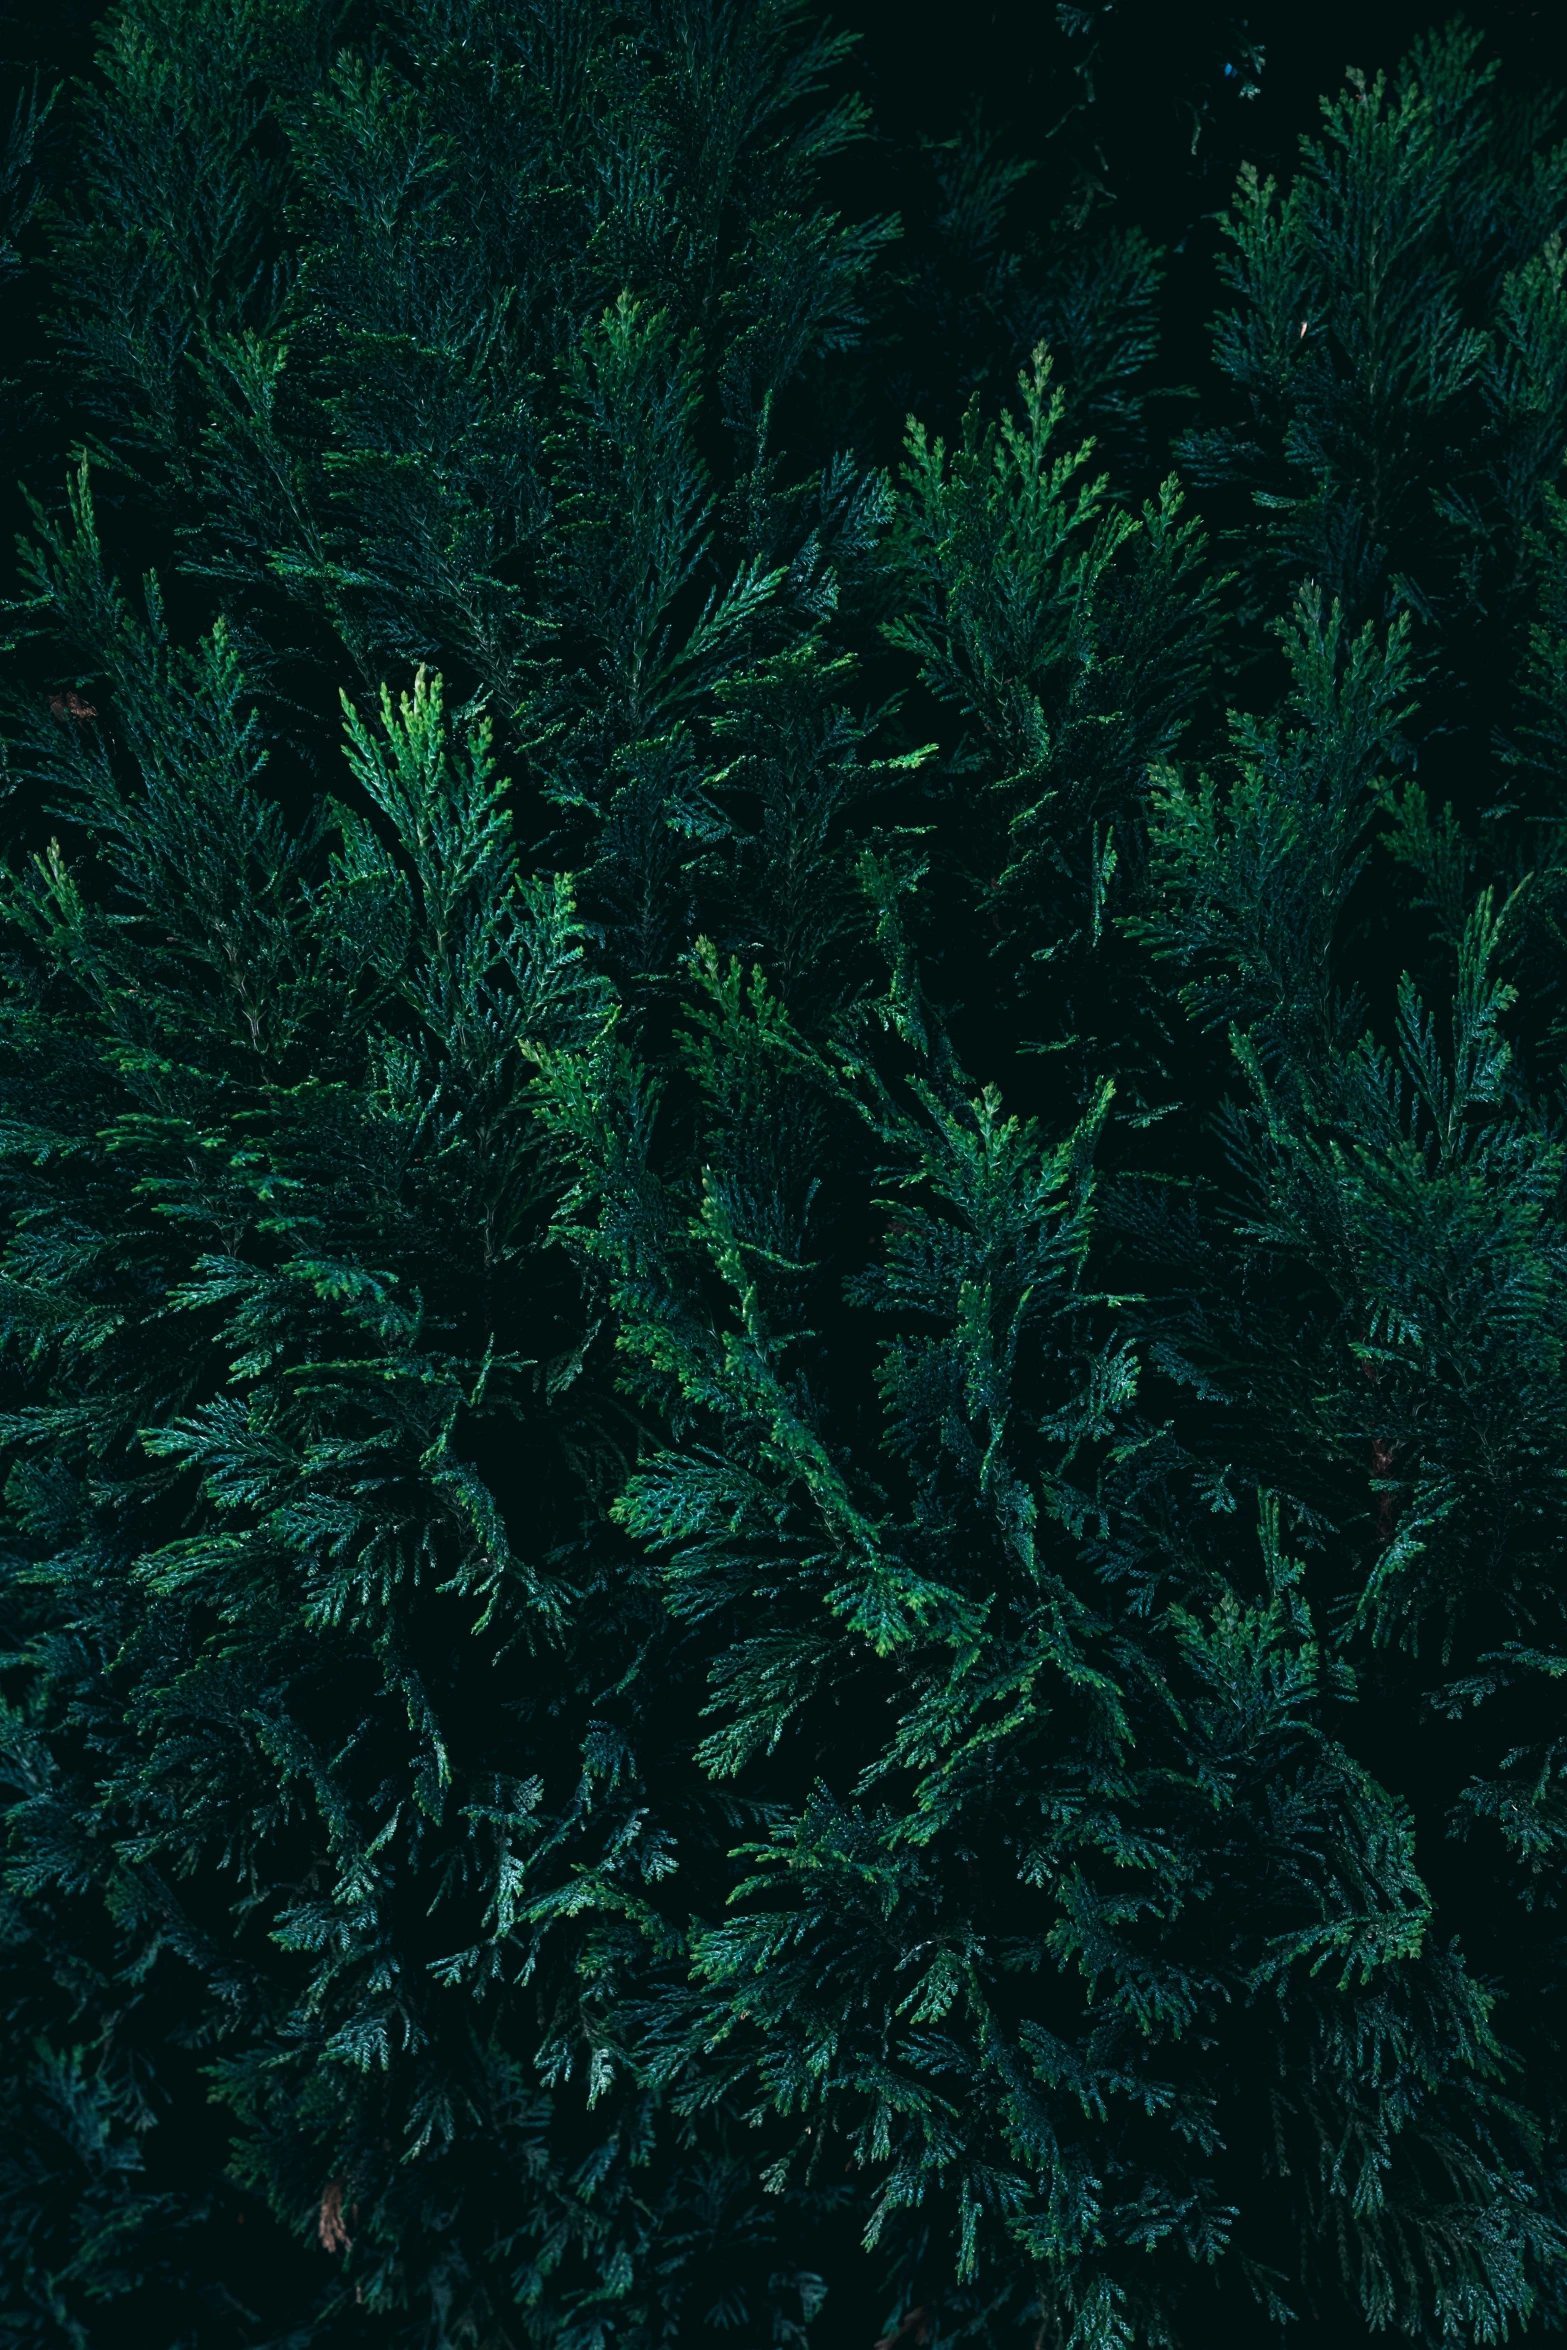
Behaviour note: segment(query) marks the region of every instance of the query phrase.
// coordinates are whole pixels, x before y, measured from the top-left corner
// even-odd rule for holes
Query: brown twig
[[[99,713],[96,707],[86,701],[72,688],[62,693],[54,693],[49,696],[49,708],[52,715],[62,723],[70,720],[85,723],[98,719]]]
[[[934,2331],[934,2315],[928,2306],[921,2304],[910,2310],[892,2332],[875,2340],[874,2350],[891,2350],[906,2336],[911,2336],[914,2344],[921,2350],[930,2342]]]
[[[347,2182],[342,2178],[335,2178],[323,2189],[318,2212],[318,2237],[323,2249],[329,2253],[347,2251],[351,2241],[343,2211]]]

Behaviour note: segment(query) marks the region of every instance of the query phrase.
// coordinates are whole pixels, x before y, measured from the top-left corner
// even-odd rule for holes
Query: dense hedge
[[[4,1382],[1,2333],[33,2346],[777,2344],[1071,2346],[1494,2341],[1567,2323],[1563,1481],[1567,1476],[1567,151],[1556,94],[1453,23],[1337,82],[1281,170],[1243,162],[1267,44],[1217,9],[1134,68],[1108,8],[1060,11],[1031,129],[958,109],[919,139],[920,72],[779,0],[117,0],[62,87],[23,66],[7,169],[8,464],[23,530],[7,610],[0,1125]],[[1154,141],[1140,226],[1127,125]]]

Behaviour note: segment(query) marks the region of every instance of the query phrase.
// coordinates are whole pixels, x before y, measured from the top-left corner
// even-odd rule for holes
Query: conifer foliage
[[[1241,174],[1200,414],[1160,446],[1157,247],[1081,183],[1043,241],[1007,242],[1028,169],[977,113],[891,166],[855,84],[854,42],[793,0],[115,0],[80,85],[20,84],[0,268],[40,312],[5,412],[27,517],[7,608],[0,1131],[3,2311],[22,2349],[308,2344],[646,2350],[674,2341],[1195,2350],[1214,2341],[1492,2343],[1567,2326],[1559,1481],[1567,1470],[1562,797],[1567,746],[1567,160],[1550,91],[1519,93],[1461,23],[1349,75],[1287,184]]]

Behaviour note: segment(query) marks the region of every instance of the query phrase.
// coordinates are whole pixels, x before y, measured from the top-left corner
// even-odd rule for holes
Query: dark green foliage
[[[369,54],[336,46],[354,27],[329,7],[216,0],[204,13],[143,11],[110,17],[80,188],[64,202],[51,256],[63,298],[58,321],[108,446],[153,492],[187,567],[232,586],[236,607],[265,625],[266,659],[344,660],[370,685],[389,661],[435,655],[508,716],[583,664],[622,727],[646,725],[659,679],[713,647],[716,613],[691,600],[710,514],[704,462],[673,458],[700,387],[714,395],[742,552],[729,603],[777,560],[766,418],[803,363],[853,332],[863,278],[887,226],[844,227],[813,200],[813,176],[860,122],[851,99],[809,109],[846,42],[802,29],[792,4],[727,14],[650,8],[629,20],[605,8],[412,8],[388,20]],[[608,574],[591,561],[594,505],[631,529]]]
[[[95,2000],[105,2068],[134,2061],[160,1952],[210,1988],[211,2011],[172,2024],[245,2120],[257,2180],[286,2201],[338,2174],[386,2214],[367,2299],[395,2298],[409,2258],[456,2311],[487,2297],[439,2172],[462,2136],[480,2129],[525,2168],[541,2132],[540,2092],[489,2013],[507,1981],[534,1969],[497,1951],[570,1883],[591,1943],[594,1868],[660,1873],[656,1830],[642,1855],[621,1726],[594,1701],[650,1633],[626,1590],[576,1666],[572,1625],[597,1584],[581,1503],[614,1433],[586,1370],[592,1307],[536,1238],[549,1209],[526,1105],[530,1052],[589,1034],[604,1014],[564,887],[520,876],[483,730],[453,742],[431,686],[349,730],[349,769],[380,825],[341,809],[296,842],[255,789],[263,752],[222,627],[186,656],[169,645],[156,601],[140,619],[105,578],[84,497],[70,539],[45,546],[38,577],[73,634],[96,628],[118,741],[43,717],[30,756],[98,846],[109,899],[84,898],[55,851],[15,877],[8,1141],[14,1167],[33,1169],[10,1263],[8,1311],[27,1375],[12,1415],[18,1523],[54,1560],[31,1603],[37,1690],[14,1755],[27,1780],[25,1882],[68,1903],[105,1869],[114,1933]],[[551,1690],[493,1709],[486,1689],[505,1656],[534,1657]],[[519,1549],[501,1514],[508,1480],[529,1492],[529,1540]],[[578,2024],[555,2064],[591,2063]],[[550,2263],[537,2229],[510,2262]]]
[[[1037,158],[1014,156],[977,108],[948,140],[923,142],[920,177],[911,192],[912,262],[902,275],[887,348],[876,351],[875,389],[901,422],[912,399],[943,422],[955,418],[974,390],[1004,390],[1020,356],[1043,341],[1066,372],[1072,427],[1105,435],[1124,467],[1146,459],[1148,374],[1157,350],[1161,254],[1141,231],[1106,219],[1092,192],[1079,185],[1063,196],[1043,232],[1013,222],[1020,195],[1031,193]]]
[[[1108,10],[1063,12],[1078,98],[1029,141],[975,108],[904,151],[870,147],[850,39],[786,0],[120,1],[83,86],[25,96],[5,170],[16,286],[50,288],[12,408],[27,507],[0,715],[12,836],[0,878],[5,1501],[0,1596],[6,1846],[0,2317],[22,2350],[327,2343],[647,2350],[679,2341],[1198,2349],[1216,2341],[1490,2343],[1567,2325],[1559,1486],[1567,1461],[1562,792],[1567,751],[1567,178],[1549,90],[1517,97],[1459,25],[1348,81],[1286,187],[1244,174],[1226,232],[1232,293],[1194,424],[1166,450],[1160,253],[1086,161],[1095,75],[1121,71]],[[1215,14],[1200,73],[1266,47]]]
[[[949,1064],[891,1096],[862,1063],[815,1064],[760,984],[710,965],[690,1058],[709,1110],[688,1201],[649,1181],[647,1096],[623,1062],[554,1065],[554,1115],[579,1149],[589,1261],[606,1259],[638,1384],[688,1436],[638,1467],[615,1514],[666,1559],[668,1606],[711,1643],[708,1770],[768,1791],[769,1834],[741,1847],[732,1914],[695,1936],[691,1992],[646,2010],[641,2066],[695,2110],[729,2089],[794,2126],[768,2181],[869,2173],[868,2243],[886,2243],[905,2304],[941,2293],[946,2326],[1039,2327],[1062,2342],[1176,2341],[1203,2266],[1228,2253],[1264,2308],[1284,2316],[1297,2282],[1331,2291],[1337,2264],[1371,2318],[1492,2339],[1529,2305],[1532,2258],[1555,2256],[1555,2231],[1531,2206],[1538,2136],[1504,2096],[1488,1997],[1430,1930],[1407,1817],[1323,1725],[1324,1702],[1346,1694],[1265,1490],[1248,1596],[1236,1588],[1234,1549],[1205,1536],[1217,1506],[1137,1411],[1138,1359],[1081,1279],[1092,1237],[1092,1153],[1109,1098],[1052,1148],[986,1091],[964,1098]],[[877,1348],[875,1407],[862,1393],[864,1346],[823,1348],[809,1311],[811,1227],[828,1221],[780,1138],[810,1132],[809,1109],[780,1110],[803,1087],[864,1114],[866,1178],[884,1186],[885,1242],[848,1297],[894,1332]],[[1300,2280],[1292,2234],[1306,2209],[1318,2244]]]
[[[1429,620],[1491,605],[1517,587],[1523,532],[1562,461],[1567,328],[1560,232],[1567,187],[1567,141],[1550,144],[1561,102],[1547,87],[1522,98],[1497,91],[1495,61],[1480,61],[1478,35],[1458,25],[1422,37],[1394,76],[1355,74],[1343,93],[1323,100],[1323,134],[1305,143],[1302,167],[1287,190],[1243,170],[1221,269],[1240,304],[1217,323],[1216,359],[1246,405],[1244,422],[1191,432],[1183,446],[1195,480],[1244,483],[1260,513],[1245,532],[1263,596],[1280,575],[1308,573],[1353,616],[1402,604]]]
[[[1106,476],[1088,474],[1093,445],[1062,446],[1063,395],[1051,392],[1042,349],[1019,384],[1021,416],[984,421],[972,405],[953,451],[911,424],[899,508],[885,555],[900,605],[883,630],[889,644],[915,657],[922,685],[966,722],[946,761],[956,879],[986,948],[987,972],[958,981],[980,990],[987,1013],[1007,999],[1025,1050],[1082,1048],[1089,1023],[1101,1030],[1080,1082],[1086,1092],[1135,1053],[1136,1014],[1112,997],[1113,1014],[1092,1003],[1118,976],[1109,955],[1113,880],[1123,858],[1140,880],[1145,859],[1138,807],[1150,762],[1177,743],[1215,662],[1222,588],[1172,475],[1136,515],[1110,503]],[[962,931],[950,918],[938,951],[953,952]]]

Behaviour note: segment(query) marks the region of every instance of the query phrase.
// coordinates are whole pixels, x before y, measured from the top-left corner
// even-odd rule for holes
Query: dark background
[[[1412,38],[1454,12],[1423,0],[1380,0],[1355,8],[1298,0],[1260,0],[1240,10],[1209,0],[1088,0],[1075,10],[1038,0],[914,10],[899,0],[851,0],[831,13],[863,34],[854,78],[873,106],[874,138],[847,172],[842,201],[876,211],[897,200],[920,140],[950,138],[976,103],[1015,155],[1036,157],[1040,166],[1016,197],[1017,226],[1043,239],[1073,192],[1090,185],[1113,217],[1140,225],[1167,253],[1159,376],[1165,384],[1206,382],[1210,320],[1223,295],[1214,267],[1221,212],[1243,159],[1284,178],[1318,119],[1320,96],[1341,86],[1346,65],[1391,69]],[[89,72],[99,5],[93,0],[26,0],[0,10],[0,54],[10,61],[9,81],[36,68],[45,80]],[[1542,79],[1567,80],[1567,1],[1473,0],[1463,13],[1483,32],[1507,82],[1522,89]],[[823,2258],[836,2286],[813,2337],[824,2350],[869,2350],[880,2314],[880,2282],[870,2263]],[[70,429],[63,420],[23,403],[16,419],[18,452],[26,462]],[[49,176],[70,181],[70,112],[59,108],[49,134]],[[0,482],[0,535],[13,528],[13,480]],[[9,311],[19,343],[27,341],[27,300]],[[0,352],[0,378],[15,375],[21,351]],[[1291,2335],[1292,2350],[1320,2350],[1304,2327]]]
[[[1428,0],[1372,0],[1359,8],[1334,0],[1254,0],[1242,9],[1217,0],[1001,0],[1003,4],[912,8],[900,0],[850,0],[823,13],[861,36],[854,79],[873,105],[876,144],[855,173],[873,207],[886,207],[888,167],[922,139],[949,138],[977,102],[1014,154],[1037,157],[1041,167],[1015,203],[1020,225],[1044,229],[1070,185],[1087,172],[1120,218],[1140,224],[1168,252],[1163,373],[1167,380],[1203,366],[1215,296],[1213,215],[1223,208],[1243,159],[1283,177],[1318,118],[1320,95],[1341,86],[1346,65],[1390,69],[1417,33],[1461,12]],[[0,7],[0,57],[52,79],[88,71],[104,0],[10,0]],[[1567,9],[1560,0],[1470,0],[1461,13],[1483,33],[1509,84],[1567,80]],[[62,112],[52,132],[57,159],[70,130]]]
[[[1207,402],[1220,388],[1209,370],[1210,323],[1225,293],[1213,265],[1221,242],[1217,224],[1243,160],[1287,179],[1303,136],[1319,126],[1321,95],[1341,88],[1346,66],[1391,70],[1414,36],[1461,13],[1434,0],[1326,0],[1080,0],[1009,0],[911,8],[901,0],[842,0],[822,13],[860,36],[849,79],[871,103],[872,135],[835,173],[834,198],[849,215],[902,210],[907,261],[918,255],[931,183],[921,148],[953,137],[975,112],[1008,153],[1036,166],[1008,204],[1005,241],[1048,255],[1063,216],[1090,199],[1099,223],[1139,225],[1164,253],[1160,349],[1151,377],[1167,392],[1182,385]],[[54,483],[63,447],[79,438],[84,422],[58,413],[65,388],[49,381],[43,272],[7,291],[0,368],[7,395],[3,437],[13,454],[0,483],[0,546],[23,520],[15,476]],[[0,0],[0,141],[17,88],[88,74],[105,0]],[[1460,12],[1482,32],[1507,84],[1567,83],[1567,0],[1473,0]],[[1153,403],[1142,488],[1166,470],[1170,444],[1198,403],[1175,395]],[[70,186],[71,108],[57,104],[38,155],[45,185]],[[891,456],[901,433],[901,402],[888,447],[862,454]],[[37,221],[23,236],[24,256],[40,244]]]
[[[1014,153],[1039,157],[1041,168],[1015,199],[1015,215],[1042,234],[1077,174],[1092,173],[1116,218],[1140,225],[1167,253],[1159,376],[1165,382],[1201,383],[1208,367],[1209,324],[1222,294],[1213,263],[1220,242],[1214,216],[1225,208],[1243,160],[1285,180],[1298,157],[1300,137],[1319,128],[1321,95],[1342,88],[1346,66],[1391,72],[1415,36],[1460,14],[1482,33],[1507,85],[1567,81],[1567,7],[1559,0],[1473,0],[1461,9],[1433,0],[1369,0],[1359,8],[1334,0],[1262,0],[1241,8],[1206,0],[1093,0],[1075,9],[1044,0],[912,9],[894,0],[858,0],[831,13],[861,31],[859,83],[873,105],[879,135],[897,152],[924,138],[949,138],[976,100]]]

